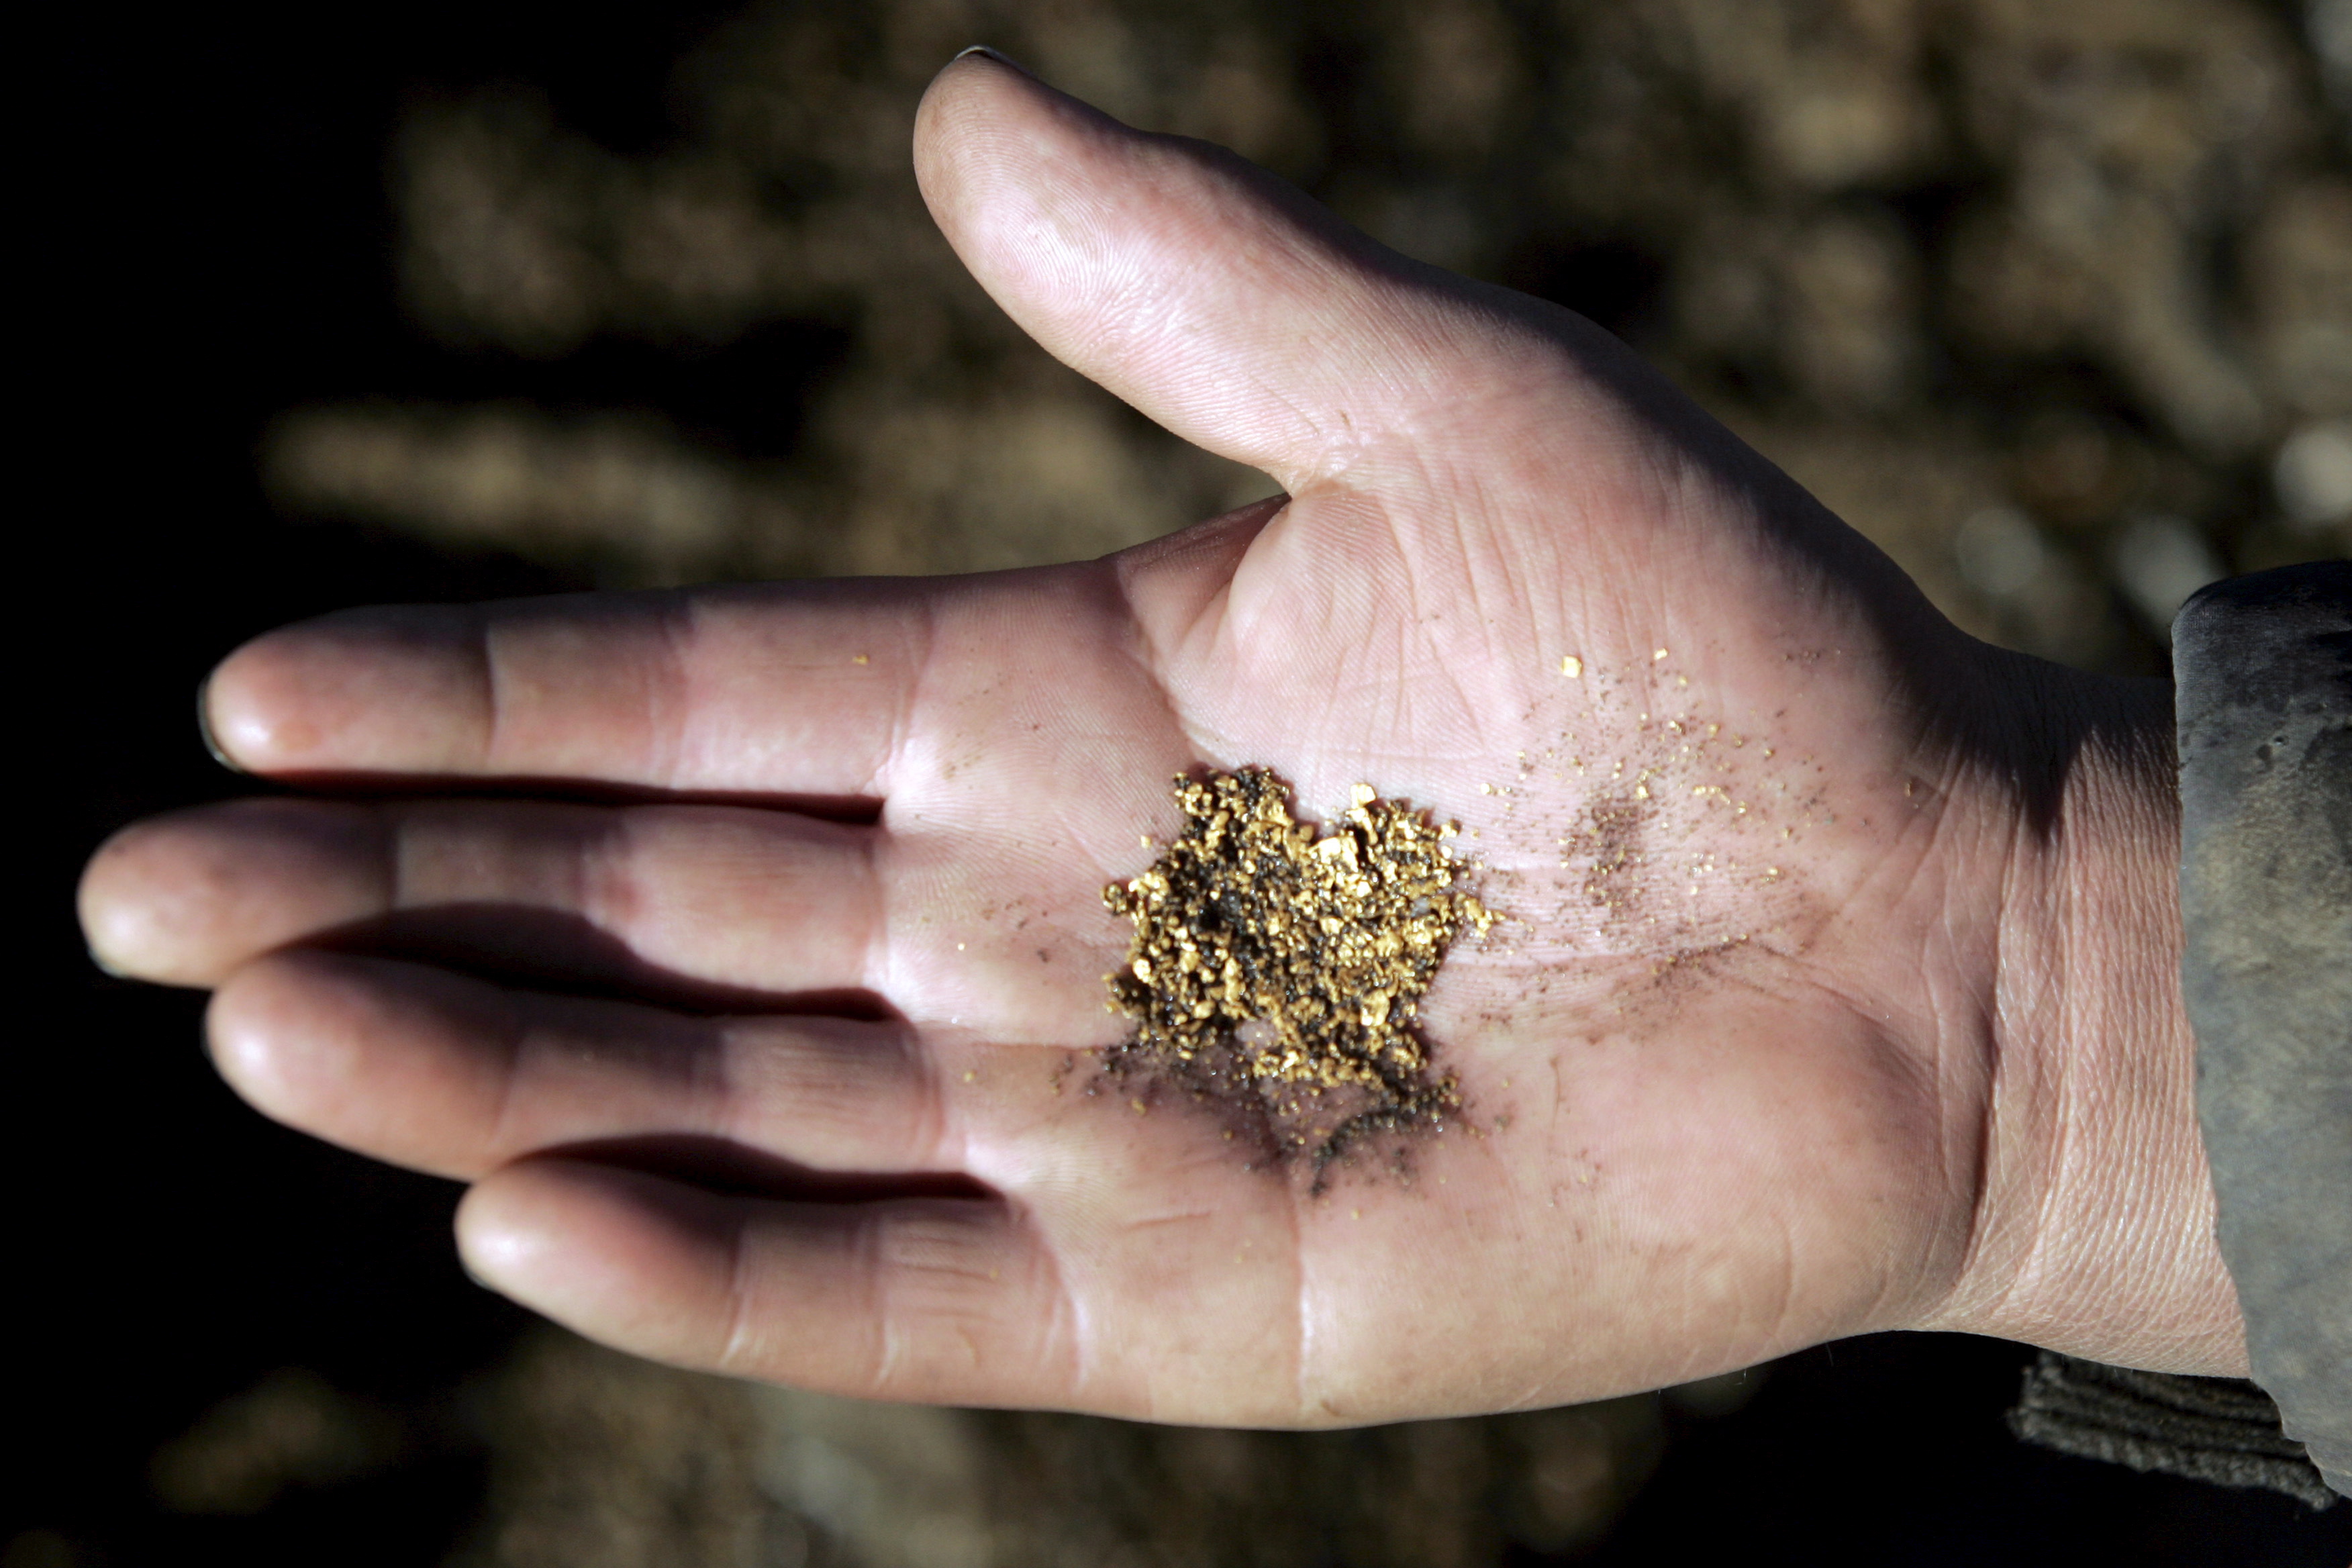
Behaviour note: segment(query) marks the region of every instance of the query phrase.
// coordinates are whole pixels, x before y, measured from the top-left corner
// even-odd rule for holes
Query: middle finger
[[[139,825],[116,837],[94,860],[82,888],[86,926],[100,956],[123,972],[170,983],[212,986],[251,958],[295,943],[331,938],[442,962],[637,992],[680,984],[772,995],[868,988],[883,960],[876,866],[880,831],[772,811],[714,805],[600,806],[509,801],[329,802],[276,798],[196,808]]]

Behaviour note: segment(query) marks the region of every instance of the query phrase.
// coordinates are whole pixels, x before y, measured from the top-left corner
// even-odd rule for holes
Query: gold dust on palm
[[[1284,1154],[1312,1156],[1318,1168],[1366,1133],[1435,1125],[1461,1102],[1453,1075],[1436,1069],[1418,1022],[1419,1003],[1465,926],[1485,931],[1494,919],[1465,885],[1468,869],[1446,847],[1454,828],[1360,784],[1343,817],[1323,832],[1294,816],[1288,786],[1267,769],[1253,767],[1175,781],[1185,827],[1150,870],[1104,890],[1105,903],[1135,928],[1127,966],[1108,977],[1113,1007],[1134,1021],[1131,1037],[1108,1053],[1110,1070],[1161,1076],[1238,1110]]]

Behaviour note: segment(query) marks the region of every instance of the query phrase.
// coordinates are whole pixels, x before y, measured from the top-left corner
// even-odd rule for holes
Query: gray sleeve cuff
[[[2320,1510],[2337,1500],[2298,1443],[2285,1436],[2275,1404],[2250,1382],[2154,1373],[2108,1366],[2045,1351],[2025,1375],[2018,1405],[2008,1416],[2011,1428],[2022,1440],[2070,1455],[2231,1487],[2276,1490]]]
[[[2173,628],[2183,826],[2184,995],[2198,1044],[2199,1113],[2219,1204],[2218,1239],[2244,1311],[2253,1381],[2278,1404],[2286,1435],[2302,1442],[2331,1488],[2352,1496],[2352,563],[2337,562],[2280,569],[2213,584],[2185,605]]]

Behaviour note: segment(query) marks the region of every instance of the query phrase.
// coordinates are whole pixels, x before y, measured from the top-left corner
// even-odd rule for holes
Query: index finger
[[[915,583],[836,581],[612,595],[581,595],[467,605],[385,606],[339,613],[268,633],[236,650],[213,674],[201,702],[209,739],[226,763],[262,775],[299,778],[341,774],[576,780],[668,790],[880,797],[932,643],[934,595]]]

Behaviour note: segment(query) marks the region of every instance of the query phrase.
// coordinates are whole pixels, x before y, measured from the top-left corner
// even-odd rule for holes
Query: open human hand
[[[1869,1329],[1968,1329],[2176,1371],[2242,1365],[2236,1308],[2213,1245],[2176,984],[2163,694],[2039,666],[1963,637],[1883,557],[1596,328],[1563,310],[1405,261],[1225,153],[1128,130],[985,55],[944,70],[922,105],[915,155],[932,211],[979,280],[1045,347],[1186,438],[1272,474],[1286,495],[1102,562],[976,577],[785,584],[347,613],[267,635],[223,664],[205,697],[217,747],[251,773],[329,792],[196,809],[127,828],[94,858],[82,894],[93,951],[127,973],[217,989],[207,1027],[221,1070],[268,1114],[373,1156],[469,1182],[458,1238],[478,1277],[581,1331],[664,1360],[863,1395],[1232,1424],[1318,1425],[1552,1405],[1697,1377]],[[1103,987],[1129,935],[1099,898],[1176,829],[1172,774],[1249,764],[1278,771],[1308,816],[1335,816],[1360,782],[1454,822],[1495,926],[1460,939],[1422,1008],[1422,1028],[1464,1103],[1390,1162],[1343,1159],[1325,1181],[1243,1152],[1184,1097],[1099,1093],[1086,1053],[1120,1037]]]

